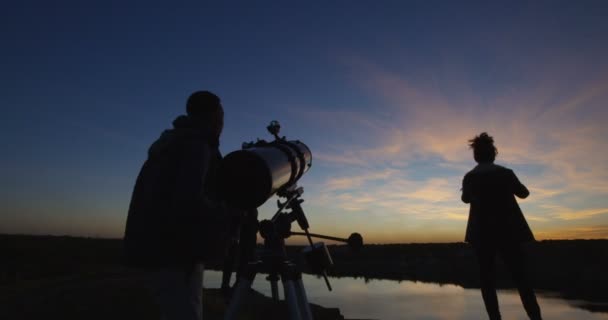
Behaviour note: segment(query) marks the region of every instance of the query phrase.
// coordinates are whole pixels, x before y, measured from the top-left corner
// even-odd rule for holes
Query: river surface
[[[304,274],[303,278],[309,301],[328,308],[338,308],[347,319],[367,319],[390,320],[398,319],[433,320],[473,320],[486,319],[485,309],[479,289],[465,289],[456,285],[444,285],[409,281],[377,280],[366,281],[360,278],[330,278],[333,290],[329,292],[323,279]],[[560,299],[551,293],[539,292],[538,297],[544,319],[557,320],[585,320],[608,319],[608,313],[593,313],[576,306],[585,302]],[[501,312],[504,320],[527,320],[517,292],[513,290],[498,290]],[[208,288],[219,288],[221,281],[221,271],[205,271],[204,286]],[[270,297],[270,283],[265,279],[265,275],[257,275],[253,288]],[[282,299],[282,288],[280,294]]]

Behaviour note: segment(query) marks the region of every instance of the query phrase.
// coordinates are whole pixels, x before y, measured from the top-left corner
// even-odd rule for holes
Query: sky
[[[241,148],[241,142],[271,138],[264,128],[273,119],[282,124],[282,135],[305,142],[313,153],[313,166],[298,184],[304,188],[303,205],[313,232],[347,237],[351,232],[361,232],[366,243],[427,242],[463,242],[469,206],[459,201],[462,176],[476,165],[466,141],[485,130],[494,137],[499,152],[496,163],[513,169],[532,194],[519,202],[537,239],[608,238],[608,107],[608,4],[604,1],[508,1],[495,3],[468,1],[357,1],[267,2],[24,1],[5,3],[0,14],[0,147],[0,233],[43,234],[122,238],[132,188],[150,144],[185,110],[186,97],[195,90],[210,90],[220,96],[225,110],[225,126],[220,148],[224,155]],[[276,209],[274,197],[260,208],[260,218],[270,218]]]

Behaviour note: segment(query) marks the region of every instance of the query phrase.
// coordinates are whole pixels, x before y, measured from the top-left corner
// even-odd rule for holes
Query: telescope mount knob
[[[275,139],[279,140],[278,133],[279,135],[280,129],[281,127],[279,122],[273,119],[267,127],[267,129],[275,138]]]

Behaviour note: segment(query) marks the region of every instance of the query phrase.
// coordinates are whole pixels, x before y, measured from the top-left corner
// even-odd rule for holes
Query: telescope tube
[[[232,152],[223,158],[219,171],[219,177],[220,191],[227,202],[237,207],[245,209],[257,208],[278,191],[294,184],[308,171],[311,165],[312,157],[310,149],[303,143],[297,140],[289,141],[280,139],[272,142],[259,141],[251,146],[246,146],[244,149]]]

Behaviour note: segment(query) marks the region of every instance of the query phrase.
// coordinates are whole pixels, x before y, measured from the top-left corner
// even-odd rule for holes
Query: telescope
[[[276,193],[283,201],[277,200],[278,210],[271,219],[259,221],[259,234],[265,240],[259,259],[247,262],[246,269],[237,281],[225,316],[226,320],[237,319],[238,312],[258,272],[268,273],[273,300],[278,301],[278,279],[282,282],[290,319],[305,320],[312,320],[312,315],[302,280],[301,272],[292,260],[288,258],[285,248],[285,240],[291,236],[306,236],[309,245],[302,251],[313,274],[322,275],[329,290],[332,290],[326,271],[333,265],[331,255],[323,242],[312,243],[313,237],[345,242],[355,251],[363,247],[363,240],[360,234],[354,233],[347,239],[310,233],[308,221],[301,205],[304,201],[301,197],[304,189],[297,185],[298,180],[310,169],[312,158],[311,150],[299,140],[288,140],[284,137],[279,137],[280,124],[273,120],[266,129],[276,138],[271,142],[259,139],[255,142],[243,143],[243,148],[229,154],[223,159],[219,169],[219,187],[223,199],[228,205],[245,210],[256,209]],[[293,222],[297,223],[304,232],[291,232],[291,226]]]
[[[243,143],[242,150],[232,152],[223,159],[219,171],[220,190],[226,202],[238,208],[245,209],[257,208],[276,193],[280,193],[291,187],[308,171],[312,164],[312,155],[310,150],[305,144],[298,140],[289,141],[282,137],[278,136],[280,125],[278,121],[272,121],[267,128],[270,133],[274,135],[275,140],[271,142],[259,139],[255,142]]]

